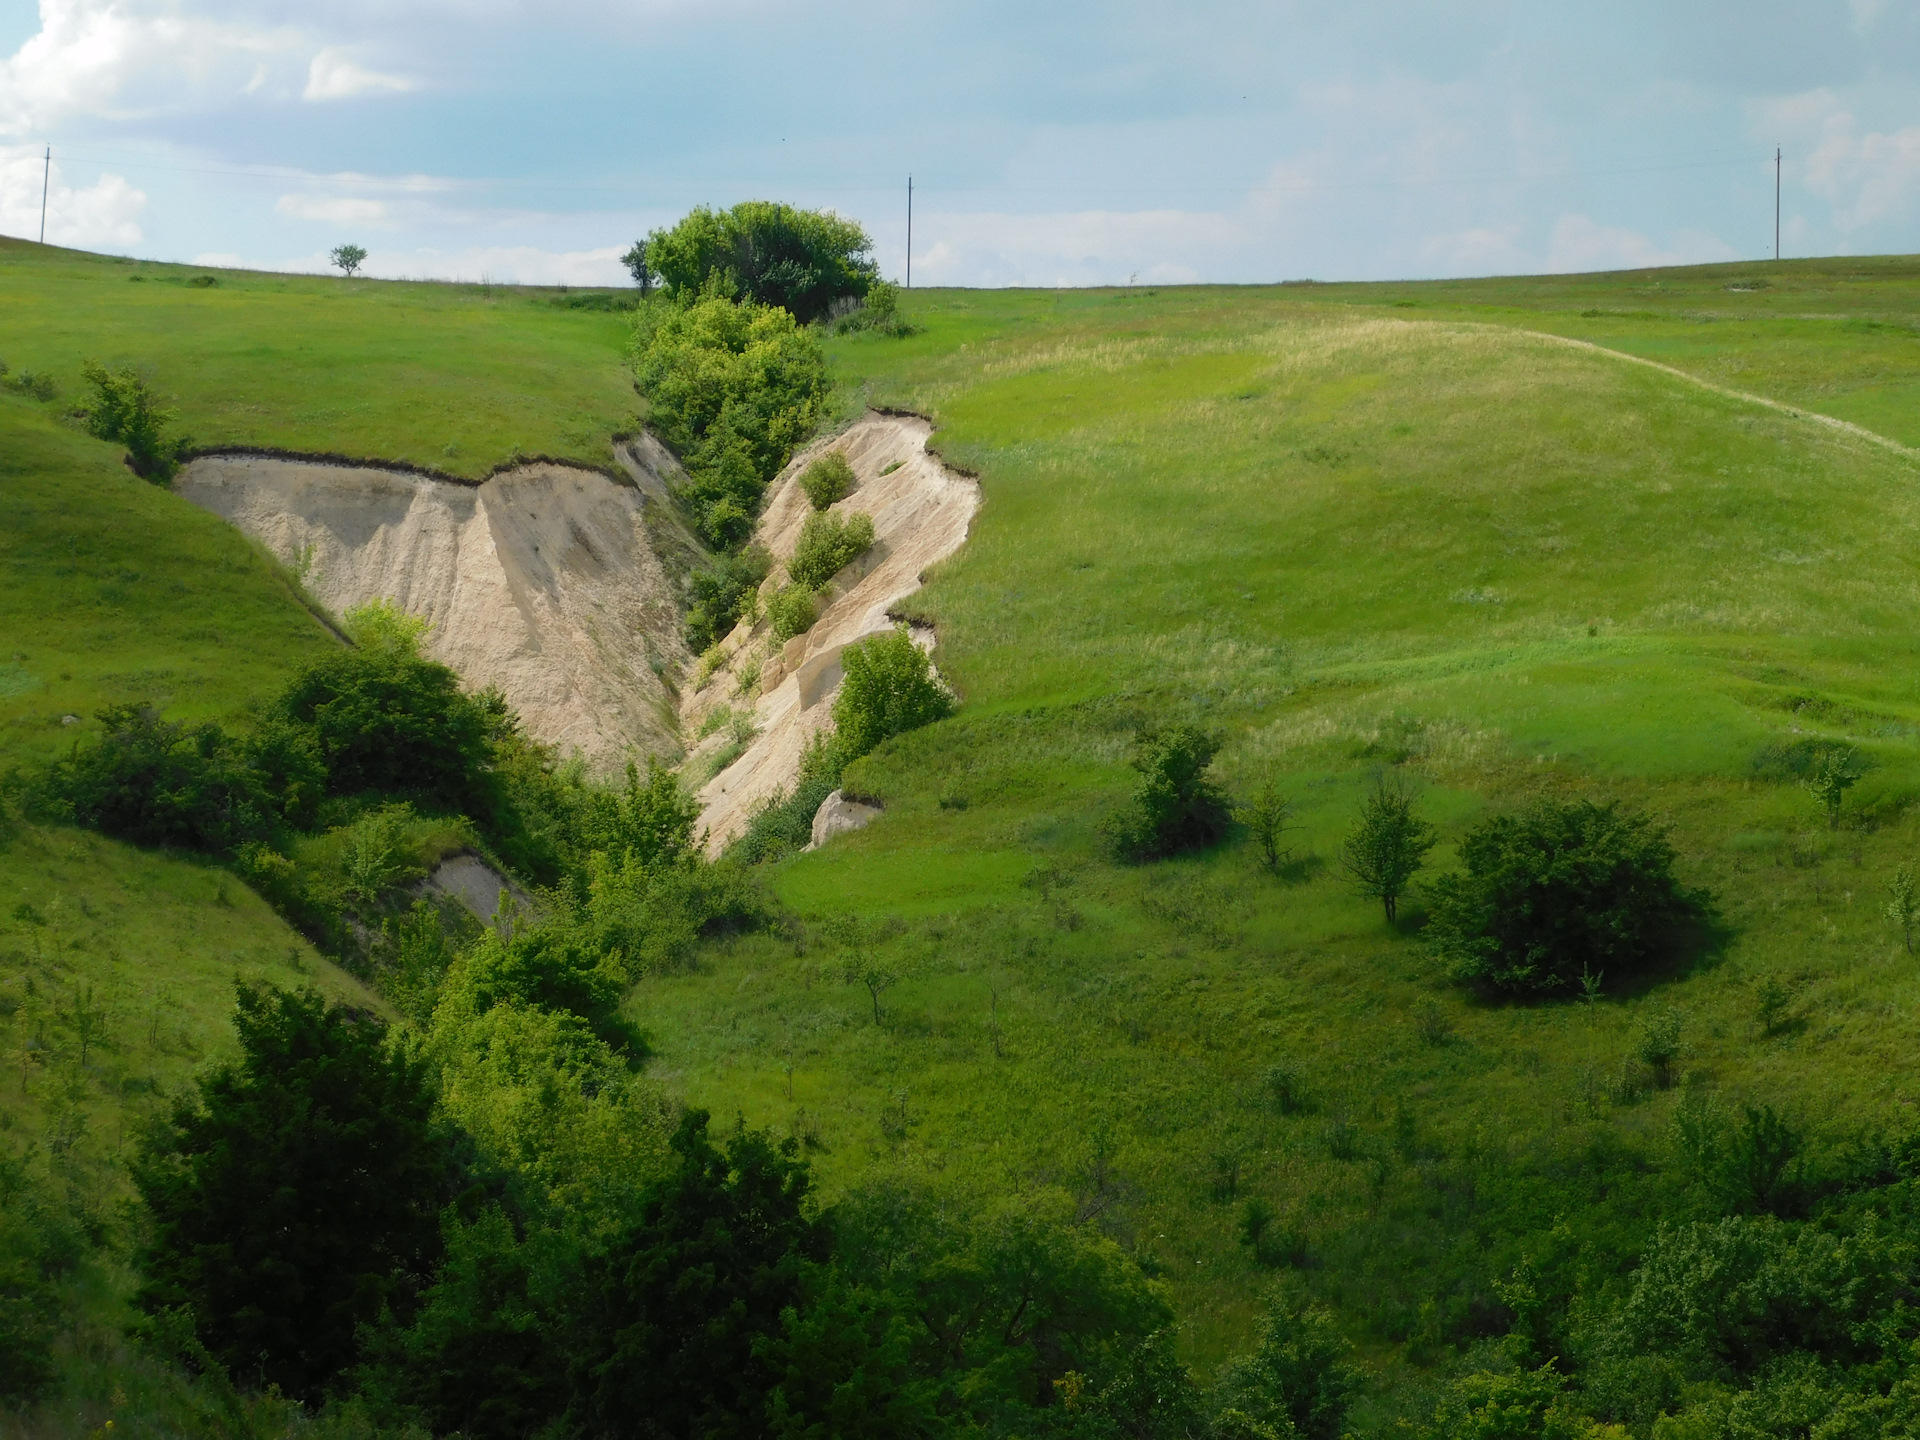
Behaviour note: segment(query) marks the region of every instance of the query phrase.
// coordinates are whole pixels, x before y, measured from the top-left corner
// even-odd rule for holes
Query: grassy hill
[[[1241,1203],[1265,1198],[1305,1241],[1298,1281],[1328,1300],[1390,1384],[1358,1416],[1369,1428],[1421,1408],[1430,1367],[1500,1331],[1500,1284],[1570,1221],[1589,1250],[1596,1294],[1617,1282],[1678,1186],[1669,1134],[1683,1096],[1780,1105],[1825,1148],[1911,1109],[1905,1024],[1920,983],[1881,906],[1890,872],[1916,857],[1916,470],[1920,263],[1855,260],[1529,280],[1086,292],[914,292],[905,307],[921,334],[830,341],[846,399],[928,412],[945,456],[980,473],[986,500],[968,545],[918,596],[963,709],[862,761],[849,782],[887,803],[877,824],[769,875],[797,914],[893,921],[863,959],[883,987],[877,1001],[818,927],[712,944],[693,973],[644,980],[627,1002],[678,1096],[803,1138],[827,1193],[897,1179],[970,1208],[1041,1188],[1134,1246],[1169,1282],[1203,1368],[1243,1343],[1269,1272],[1236,1239]],[[61,399],[0,395],[0,768],[49,756],[99,703],[151,697],[181,716],[236,717],[330,639],[282,578],[235,534],[128,472],[60,418],[84,357],[144,365],[201,442],[352,453],[480,476],[518,450],[598,463],[636,405],[620,363],[623,317],[556,294],[211,272],[126,262],[0,243],[0,359],[56,379]],[[1671,823],[1685,878],[1719,895],[1723,940],[1695,966],[1587,1005],[1488,1006],[1442,983],[1417,946],[1418,904],[1393,928],[1346,883],[1334,858],[1371,776],[1404,771],[1445,837],[1431,874],[1474,818],[1545,792],[1621,799]],[[75,834],[20,828],[0,851],[0,993],[19,993],[4,1040],[36,1098],[58,1064],[84,1073],[90,1134],[111,1135],[217,1042],[232,974],[328,974],[255,899],[214,871]],[[1242,837],[1198,859],[1124,868],[1103,857],[1096,829],[1129,792],[1128,745],[1141,725],[1178,718],[1216,729],[1232,789],[1275,774],[1298,807],[1295,861],[1269,877]],[[1833,832],[1789,773],[1796,745],[1844,737],[1874,763]],[[77,1067],[76,989],[115,996],[110,1057]],[[1672,1089],[1647,1085],[1638,1037],[1677,1014],[1685,1053]],[[0,1121],[39,1135],[64,1122],[41,1100],[0,1106]],[[1719,386],[1866,427],[1892,446],[1708,387]],[[1787,1015],[1763,1027],[1757,1000],[1770,980],[1793,992]],[[1302,1104],[1276,1104],[1274,1071],[1292,1071]]]
[[[743,941],[694,976],[645,982],[631,1003],[685,1094],[812,1138],[830,1185],[896,1173],[970,1197],[1057,1183],[1154,1256],[1174,1285],[1203,1363],[1240,1342],[1267,1276],[1235,1240],[1236,1206],[1215,1198],[1217,1160],[1238,1160],[1237,1199],[1259,1194],[1305,1232],[1316,1266],[1305,1275],[1377,1345],[1419,1358],[1437,1336],[1470,1342],[1530,1232],[1567,1206],[1630,1235],[1661,1195],[1613,1172],[1662,1165],[1677,1096],[1632,1084],[1636,1036],[1654,1013],[1680,1011],[1688,1074],[1727,1098],[1780,1104],[1831,1138],[1911,1105],[1899,1021],[1920,987],[1881,906],[1891,870],[1915,856],[1915,462],[1894,450],[1529,330],[1579,331],[1581,309],[1665,282],[1701,297],[1739,293],[1685,274],[1436,288],[1459,318],[1429,319],[1392,306],[1413,288],[919,295],[914,340],[842,342],[837,363],[874,401],[936,414],[942,452],[981,474],[987,500],[968,546],[919,597],[965,705],[957,719],[893,743],[853,777],[888,806],[872,828],[781,868],[778,891],[802,913],[899,917],[881,1023],[830,952]],[[1595,1006],[1486,1007],[1442,983],[1403,930],[1388,929],[1332,863],[1371,774],[1402,765],[1450,840],[1474,817],[1543,792],[1622,799],[1672,824],[1686,876],[1722,897],[1725,948],[1693,971]],[[1276,882],[1242,842],[1196,860],[1122,869],[1101,858],[1095,828],[1131,788],[1124,755],[1137,726],[1176,718],[1215,727],[1236,790],[1276,771],[1299,808],[1298,863]],[[1849,319],[1775,322],[1790,334],[1758,358],[1738,352],[1750,326],[1720,328],[1721,351],[1654,352],[1803,405],[1820,355],[1846,355]],[[1782,748],[1815,736],[1847,737],[1877,763],[1836,833],[1779,767]],[[1769,976],[1795,990],[1796,1022],[1763,1035],[1754,997]],[[1912,284],[1882,286],[1883,333],[1911,347]],[[1283,1115],[1265,1081],[1274,1065],[1295,1069],[1313,1103]],[[1881,413],[1861,392],[1846,418]]]

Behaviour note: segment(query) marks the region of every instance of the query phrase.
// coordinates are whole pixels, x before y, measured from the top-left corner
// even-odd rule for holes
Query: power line
[[[50,181],[50,161],[51,151],[49,145],[45,153],[43,173],[43,200],[39,239],[39,243],[44,245],[45,241],[47,206]]]

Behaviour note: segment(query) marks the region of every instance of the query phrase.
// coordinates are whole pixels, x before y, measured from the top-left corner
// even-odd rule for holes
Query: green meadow
[[[845,414],[866,403],[929,414],[944,458],[980,476],[985,501],[966,546],[910,603],[939,629],[938,664],[963,701],[954,718],[895,739],[855,766],[847,786],[885,804],[873,826],[763,872],[797,925],[706,943],[691,971],[643,978],[625,1004],[675,1097],[800,1139],[826,1196],[899,1181],[969,1212],[1037,1192],[1128,1244],[1171,1288],[1186,1356],[1205,1372],[1244,1343],[1274,1275],[1237,1238],[1243,1204],[1263,1198],[1301,1242],[1293,1280],[1330,1304],[1383,1382],[1354,1415],[1365,1432],[1430,1409],[1429,1384],[1505,1324],[1499,1288],[1572,1225],[1596,1296],[1616,1294],[1647,1235],[1680,1202],[1671,1133],[1682,1100],[1777,1105],[1825,1152],[1909,1116],[1920,1095],[1908,1064],[1920,969],[1882,913],[1894,868],[1920,860],[1920,458],[1920,261],[1858,259],[1523,280],[1076,291],[913,291],[902,305],[918,334],[829,338]],[[0,243],[0,360],[56,379],[55,400],[0,394],[0,770],[50,759],[101,704],[150,699],[175,717],[238,719],[333,638],[269,561],[223,525],[130,473],[68,420],[83,359],[140,366],[200,443],[353,454],[479,477],[520,452],[602,464],[641,408],[622,363],[627,321],[592,295],[199,271]],[[220,1043],[233,975],[352,987],[225,872],[73,832],[16,825],[0,837],[0,994],[6,1002],[0,1121],[32,1138],[82,1124],[101,1154]],[[1367,785],[1403,773],[1443,835],[1429,877],[1475,819],[1545,794],[1619,800],[1670,825],[1684,878],[1718,897],[1713,940],[1685,965],[1581,1003],[1491,1004],[1447,984],[1420,947],[1418,895],[1390,927],[1337,863]],[[1170,720],[1203,724],[1224,741],[1216,769],[1236,795],[1274,777],[1296,807],[1291,856],[1270,875],[1243,834],[1196,858],[1127,867],[1106,858],[1097,828],[1129,795],[1132,737]],[[1842,739],[1870,762],[1835,829],[1791,774],[1794,755]],[[1683,1054],[1671,1084],[1650,1084],[1634,1057],[1647,1026],[1678,1023]],[[829,921],[864,919],[871,938],[849,951]],[[109,1014],[99,1046],[78,1038],[93,1004]],[[1791,998],[1764,1024],[1759,997],[1777,987]]]

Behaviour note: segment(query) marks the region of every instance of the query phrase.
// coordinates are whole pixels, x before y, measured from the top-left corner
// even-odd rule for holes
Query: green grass
[[[940,663],[966,700],[958,718],[884,747],[852,779],[888,805],[873,827],[779,868],[777,890],[799,912],[901,916],[883,1025],[830,948],[751,939],[717,950],[698,974],[644,982],[632,1003],[687,1098],[813,1139],[828,1192],[893,1174],[971,1197],[1055,1183],[1078,1197],[1164,1269],[1203,1365],[1242,1343],[1267,1276],[1234,1241],[1234,1207],[1210,1196],[1213,1155],[1239,1152],[1243,1183],[1307,1230],[1320,1266],[1305,1276],[1346,1318],[1411,1402],[1435,1326],[1458,1340],[1517,1256],[1528,1204],[1577,1203],[1597,1230],[1644,1236],[1657,1187],[1609,1186],[1608,1154],[1659,1171],[1673,1096],[1618,1083],[1649,1011],[1683,1010],[1689,1074],[1731,1097],[1780,1102],[1827,1137],[1901,1117],[1917,1095],[1900,1062],[1920,976],[1880,913],[1887,876],[1920,847],[1910,803],[1920,782],[1915,461],[1817,424],[1520,330],[1549,329],[1544,308],[1520,314],[1517,283],[1482,290],[1516,313],[1496,318],[1452,292],[1438,320],[1390,304],[1410,287],[915,295],[913,340],[836,342],[845,383],[877,402],[933,413],[941,452],[981,474],[986,500],[968,544],[913,603],[940,624]],[[1443,984],[1412,940],[1345,884],[1333,860],[1370,774],[1406,764],[1449,843],[1477,816],[1544,791],[1620,797],[1672,824],[1687,878],[1718,892],[1729,939],[1712,961],[1586,1008],[1485,1006]],[[1238,790],[1274,769],[1300,806],[1299,864],[1269,879],[1240,840],[1198,859],[1131,870],[1101,858],[1095,828],[1128,792],[1128,738],[1140,723],[1175,718],[1210,724],[1227,738],[1220,767]],[[1812,736],[1847,737],[1876,762],[1829,836],[1806,793],[1755,768],[1762,748]],[[1781,321],[1802,328],[1751,364],[1749,388],[1808,405],[1794,379],[1845,348],[1843,322]],[[1753,1020],[1755,982],[1768,974],[1797,986],[1797,1024],[1763,1036]],[[1297,1065],[1318,1104],[1308,1115],[1279,1114],[1261,1080],[1275,1063]],[[1569,309],[1649,279],[1534,284]],[[1722,326],[1723,352],[1687,361],[1723,380],[1751,329]],[[1874,302],[1912,316],[1920,290],[1907,280]],[[1354,1158],[1336,1157],[1335,1122],[1357,1127]],[[1867,394],[1842,419],[1876,414]]]
[[[524,454],[611,468],[611,436],[635,429],[638,400],[621,362],[630,321],[621,313],[565,307],[566,294],[495,286],[378,282],[161,265],[58,250],[0,238],[0,361],[55,378],[67,403],[80,399],[82,361],[141,368],[200,446],[252,446],[405,462],[475,479]],[[203,275],[217,282],[203,289],[188,282]]]
[[[683,1098],[808,1138],[826,1193],[893,1175],[969,1200],[1052,1185],[1162,1269],[1203,1367],[1243,1343],[1268,1275],[1234,1241],[1235,1206],[1211,1196],[1214,1155],[1241,1155],[1240,1197],[1262,1195],[1307,1232],[1316,1266],[1305,1274],[1393,1383],[1368,1402],[1366,1428],[1418,1407],[1427,1367],[1498,1311],[1490,1290],[1563,1206],[1615,1270],[1660,1213],[1673,1093],[1621,1084],[1640,1024],[1669,1005],[1683,1011],[1687,1075],[1727,1096],[1779,1102],[1830,1141],[1914,1104],[1904,1018],[1920,1000],[1920,973],[1880,914],[1888,875],[1920,850],[1915,461],[1887,448],[1548,336],[1585,340],[1920,445],[1920,263],[1890,258],[1475,283],[1072,292],[915,292],[906,308],[920,335],[831,340],[844,397],[932,413],[944,454],[981,474],[986,500],[968,544],[912,603],[940,624],[940,663],[966,701],[956,718],[883,747],[852,778],[888,805],[873,827],[776,868],[770,880],[796,912],[899,917],[881,1023],[829,944],[764,935],[715,944],[694,973],[645,981],[630,1000],[665,1078]],[[47,757],[104,700],[162,696],[173,713],[236,718],[327,637],[272,568],[219,524],[137,480],[60,418],[82,357],[146,364],[201,442],[347,452],[481,475],[517,447],[595,462],[635,408],[618,362],[625,321],[518,292],[230,274],[191,289],[188,270],[0,246],[0,330],[11,365],[56,373],[63,402],[1,398],[0,763]],[[1724,951],[1596,1005],[1487,1006],[1440,983],[1413,940],[1345,886],[1333,858],[1373,771],[1405,764],[1450,847],[1475,817],[1543,792],[1615,795],[1671,823],[1687,878],[1720,894]],[[105,1134],[129,1080],[193,1058],[140,1051],[143,984],[203,997],[182,1013],[201,1054],[217,1044],[231,972],[270,973],[290,940],[220,873],[67,833],[21,831],[0,858],[0,899],[73,915],[54,993],[78,979],[134,997],[87,1113]],[[1178,717],[1218,728],[1232,786],[1277,771],[1299,807],[1296,863],[1270,878],[1240,838],[1203,857],[1136,869],[1105,861],[1095,830],[1128,791],[1127,743],[1139,724]],[[1875,762],[1832,834],[1805,793],[1755,763],[1769,745],[1844,736]],[[1755,1022],[1759,980],[1794,984],[1794,1018],[1768,1035]],[[1298,1068],[1313,1105],[1283,1115],[1263,1083],[1274,1064]],[[0,940],[17,984],[46,930],[22,920]],[[18,1126],[48,1128],[51,1112],[14,1106]]]

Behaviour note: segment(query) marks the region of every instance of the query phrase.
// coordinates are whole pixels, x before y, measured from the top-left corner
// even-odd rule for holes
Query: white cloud
[[[42,154],[25,147],[0,147],[0,232],[33,240],[39,238],[44,181],[46,197],[46,238],[48,243],[85,248],[126,250],[143,239],[138,217],[147,206],[147,196],[118,175],[103,173],[92,186],[76,187],[68,183],[58,162],[47,173]]]
[[[46,133],[74,115],[130,120],[266,88],[276,62],[310,45],[297,29],[286,25],[230,23],[188,14],[177,0],[40,0],[41,27],[13,56],[0,59],[0,136]]]
[[[415,88],[415,82],[406,77],[372,71],[352,61],[337,47],[327,47],[315,54],[310,63],[307,83],[302,98],[308,101],[336,100],[368,94],[404,92]]]
[[[290,218],[338,225],[381,224],[387,217],[387,207],[383,202],[364,198],[307,194],[286,194],[279,197],[275,207],[276,212]]]

